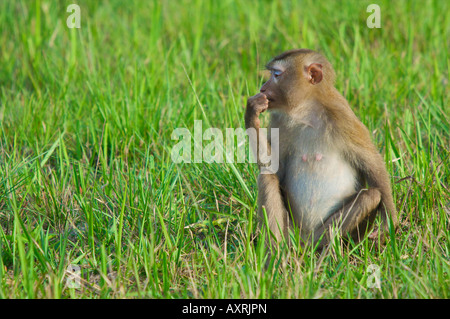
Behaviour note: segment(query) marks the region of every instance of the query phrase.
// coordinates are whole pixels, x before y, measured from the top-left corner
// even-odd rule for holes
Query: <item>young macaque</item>
[[[322,247],[328,244],[331,239],[331,231],[333,224],[343,238],[352,238],[356,243],[372,228],[375,217],[380,215],[383,226],[381,232],[388,230],[388,220],[392,220],[394,228],[397,224],[397,215],[392,195],[389,177],[382,157],[372,142],[369,131],[356,117],[346,100],[334,87],[335,73],[331,65],[324,56],[312,50],[299,49],[285,52],[271,60],[266,67],[271,73],[270,79],[262,86],[259,93],[249,98],[245,115],[246,129],[253,128],[257,132],[259,148],[271,153],[271,139],[259,134],[260,127],[259,114],[268,109],[271,113],[270,128],[279,128],[279,162],[276,171],[271,171],[259,161],[260,153],[256,149],[260,171],[258,178],[258,213],[261,226],[267,225],[273,238],[278,244],[283,238],[288,239],[288,230],[293,227],[298,227],[302,240],[317,244]],[[375,238],[379,235],[374,231],[369,237]]]

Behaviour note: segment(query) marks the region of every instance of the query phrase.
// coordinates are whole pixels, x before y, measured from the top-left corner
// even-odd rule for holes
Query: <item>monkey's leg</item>
[[[260,220],[260,223],[264,228],[266,224],[278,243],[282,242],[283,236],[288,241],[289,215],[285,207],[281,193],[278,176],[274,174],[260,174],[258,177],[258,216]],[[266,235],[270,238],[271,237],[270,233]],[[268,241],[272,243],[272,240]],[[267,223],[266,220],[266,215],[267,217]]]
[[[349,235],[353,240],[358,241],[362,238],[366,230],[366,228],[372,224],[377,213],[377,209],[381,200],[381,194],[379,190],[375,188],[370,189],[364,189],[347,201],[342,208],[333,213],[319,228],[315,230],[314,237],[314,243],[318,242],[323,233],[324,235],[319,246],[322,247],[328,244],[331,239],[331,226],[334,224],[339,227],[340,236],[346,237]]]

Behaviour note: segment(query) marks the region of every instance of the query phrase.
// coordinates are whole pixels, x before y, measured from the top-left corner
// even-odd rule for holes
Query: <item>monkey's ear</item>
[[[315,84],[320,83],[323,77],[322,69],[322,65],[318,63],[312,63],[306,68],[307,76],[309,82],[314,85]]]

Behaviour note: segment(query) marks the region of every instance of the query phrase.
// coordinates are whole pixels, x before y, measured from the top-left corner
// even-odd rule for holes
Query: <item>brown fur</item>
[[[287,236],[289,228],[294,225],[300,229],[301,236],[305,239],[316,242],[322,237],[321,245],[327,244],[330,239],[330,227],[337,222],[342,236],[349,236],[358,241],[372,225],[375,216],[379,214],[384,224],[384,230],[388,229],[388,216],[397,226],[397,216],[392,196],[389,178],[382,158],[371,140],[369,131],[358,119],[343,96],[334,88],[335,74],[331,64],[320,54],[311,50],[302,49],[288,51],[274,58],[266,65],[273,75],[261,88],[261,92],[248,100],[245,121],[247,128],[254,128],[258,131],[260,127],[259,114],[267,109],[272,110],[270,128],[279,128],[279,151],[280,157],[279,170],[270,174],[261,174],[258,178],[258,205],[260,220],[264,223],[266,213],[269,228],[277,242]],[[259,137],[258,142],[267,145],[270,152],[270,140]]]

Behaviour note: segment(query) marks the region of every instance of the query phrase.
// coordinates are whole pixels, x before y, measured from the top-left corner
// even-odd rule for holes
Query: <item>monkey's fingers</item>
[[[368,237],[369,239],[374,240],[378,238],[379,231],[378,230],[378,229],[374,230]]]

